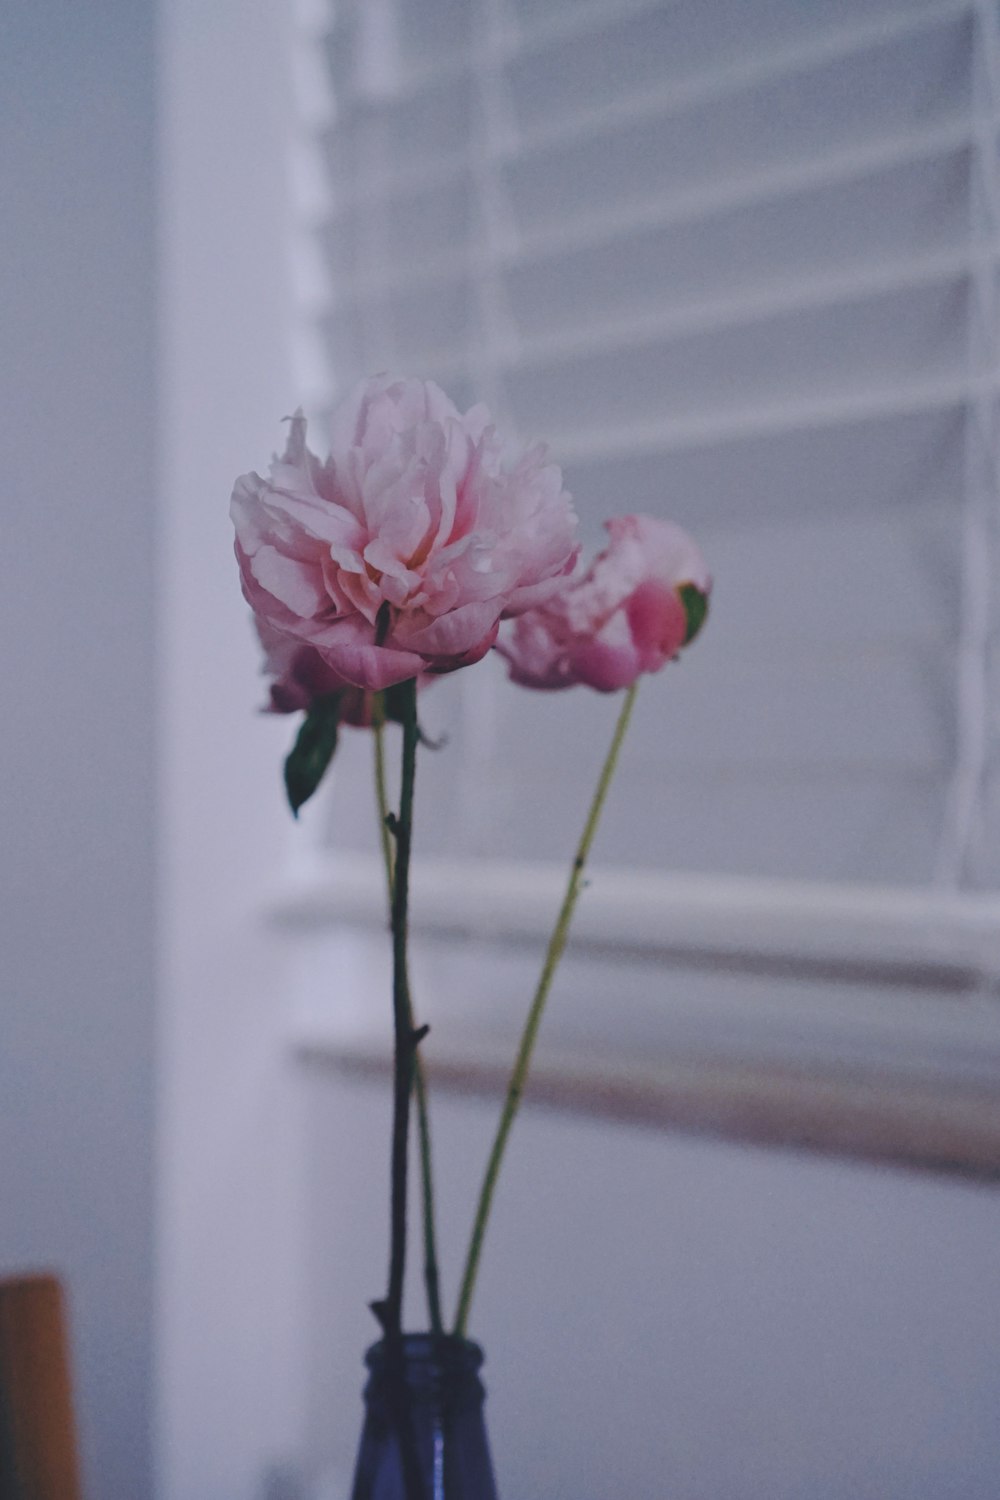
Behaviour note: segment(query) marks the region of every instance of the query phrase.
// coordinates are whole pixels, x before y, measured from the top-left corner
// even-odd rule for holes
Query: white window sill
[[[597,870],[580,905],[571,945],[542,1029],[529,1087],[530,1100],[610,1118],[988,1179],[1000,1178],[1000,1009],[990,985],[1000,969],[1000,902],[992,897]],[[566,872],[553,866],[430,860],[416,864],[413,885],[413,961],[418,1013],[432,1023],[424,1060],[438,1087],[493,1096],[502,1088]],[[300,1055],[363,1075],[389,1069],[388,969],[384,881],[377,859],[302,851],[269,905],[269,918],[295,934],[290,1041]]]

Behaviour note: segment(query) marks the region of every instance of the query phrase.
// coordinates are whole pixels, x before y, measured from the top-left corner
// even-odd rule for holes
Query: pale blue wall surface
[[[3,477],[0,594],[4,727],[0,749],[0,1272],[46,1264],[63,1274],[71,1296],[82,1447],[89,1495],[125,1500],[150,1494],[150,1344],[152,1237],[153,838],[152,589],[154,370],[154,12],[150,0],[12,0],[0,15],[0,322],[5,350],[0,368],[0,452]]]

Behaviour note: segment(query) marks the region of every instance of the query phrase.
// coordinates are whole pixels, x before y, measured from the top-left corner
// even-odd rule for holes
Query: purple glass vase
[[[468,1340],[446,1335],[404,1335],[401,1368],[391,1369],[381,1340],[365,1354],[369,1375],[364,1394],[365,1416],[352,1489],[352,1500],[497,1500],[483,1413],[484,1389],[478,1373],[483,1360],[482,1349]]]

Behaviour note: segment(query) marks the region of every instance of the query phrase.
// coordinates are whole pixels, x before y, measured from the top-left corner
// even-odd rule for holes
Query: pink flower
[[[557,690],[581,683],[606,692],[632,685],[641,674],[657,671],[697,634],[705,615],[711,582],[697,545],[678,526],[649,516],[618,517],[606,523],[611,542],[584,574],[567,582],[558,594],[518,619],[509,638],[498,647],[507,661],[511,678],[524,686]]]
[[[333,416],[331,457],[323,464],[306,447],[306,422],[300,413],[292,418],[285,454],[273,463],[269,480],[249,473],[236,481],[231,506],[243,592],[258,618],[294,641],[313,648],[324,664],[345,682],[376,691],[428,671],[449,671],[480,659],[495,642],[499,621],[545,602],[576,562],[575,515],[557,466],[546,462],[544,447],[533,447],[509,461],[484,408],[475,407],[463,416],[434,383],[378,377],[363,383]]]

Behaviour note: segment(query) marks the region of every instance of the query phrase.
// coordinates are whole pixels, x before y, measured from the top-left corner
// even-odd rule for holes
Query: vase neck
[[[398,1363],[382,1340],[365,1355],[370,1375],[365,1390],[366,1414],[352,1494],[353,1500],[497,1500],[483,1415],[484,1389],[478,1373],[484,1357],[479,1346],[456,1336],[404,1335]]]
[[[408,1334],[403,1336],[401,1352],[403,1381],[413,1400],[435,1399],[446,1393],[450,1396],[481,1402],[485,1394],[478,1373],[483,1361],[483,1353],[479,1346],[468,1340],[451,1335]],[[370,1373],[366,1397],[377,1399],[386,1390],[391,1373],[389,1353],[384,1339],[367,1350],[365,1361]]]

